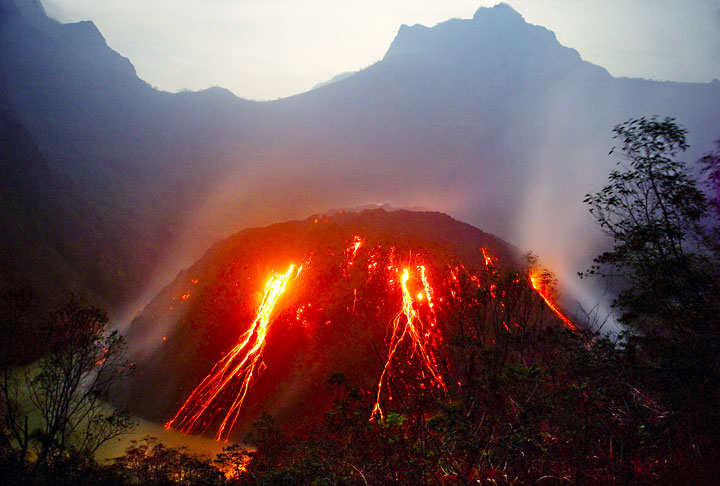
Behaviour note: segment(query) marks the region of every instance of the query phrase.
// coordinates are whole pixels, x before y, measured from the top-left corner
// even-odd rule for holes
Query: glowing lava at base
[[[405,267],[400,280],[403,299],[402,309],[394,318],[392,324],[392,332],[390,340],[388,356],[379,380],[375,405],[371,413],[370,421],[378,414],[382,420],[384,416],[380,403],[383,383],[389,372],[393,358],[399,345],[406,335],[409,335],[412,342],[413,352],[420,356],[422,365],[427,369],[435,383],[446,391],[445,385],[439,372],[434,357],[425,345],[429,333],[423,334],[421,321],[418,313],[414,307],[414,301],[407,287],[407,283],[410,277],[408,269]],[[424,266],[420,266],[421,280],[425,294],[432,312],[432,295],[426,276]],[[420,302],[424,293],[420,292],[417,297]],[[405,324],[400,331],[403,320]]]
[[[529,278],[532,286],[535,291],[540,295],[547,305],[564,323],[568,328],[574,331],[576,330],[576,326],[560,311],[552,301],[549,295],[545,290],[541,280],[539,276],[531,274]]]
[[[217,440],[228,439],[237,419],[241,407],[255,375],[262,364],[262,353],[265,347],[267,333],[271,322],[270,317],[279,298],[285,290],[295,266],[291,264],[286,274],[273,274],[265,286],[264,294],[257,316],[249,330],[242,334],[240,341],[226,356],[215,365],[211,372],[195,389],[173,418],[164,425],[168,429],[173,427],[187,433],[200,426],[207,428],[219,411],[226,407],[220,401],[234,392],[231,404],[226,410],[223,420],[216,435]],[[301,273],[302,265],[297,271],[295,278]]]

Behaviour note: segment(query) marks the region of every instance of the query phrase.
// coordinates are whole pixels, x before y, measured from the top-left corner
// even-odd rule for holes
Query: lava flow
[[[267,333],[271,323],[270,318],[277,301],[285,290],[295,266],[291,265],[285,274],[273,274],[265,286],[264,295],[256,317],[249,330],[242,334],[240,341],[229,353],[214,366],[211,372],[195,389],[173,418],[164,425],[167,429],[174,427],[188,434],[199,425],[207,427],[218,412],[224,407],[220,401],[234,390],[234,396],[216,435],[216,440],[228,439],[237,419],[241,407],[255,375],[262,363],[262,353],[265,347]],[[296,279],[300,273],[302,265],[295,274]]]
[[[424,389],[428,383],[434,388],[448,392],[434,354],[442,338],[438,328],[435,298],[425,265],[399,266],[397,250],[392,246],[383,258],[380,245],[367,250],[366,260],[357,260],[362,258],[360,250],[366,244],[360,236],[354,235],[344,251],[343,278],[349,278],[366,268],[368,281],[382,269],[387,269],[390,275],[385,288],[400,290],[403,304],[392,319],[386,359],[377,384],[376,400],[369,419],[385,418],[381,403],[384,393],[392,401],[391,378],[401,356],[416,363],[417,377],[425,383],[419,386]],[[228,440],[238,418],[245,399],[264,364],[262,358],[274,308],[292,278],[298,278],[303,266],[296,270],[292,264],[285,274],[273,273],[266,285],[257,316],[247,331],[240,336],[238,344],[214,366],[212,370],[193,391],[172,419],[165,424],[166,428],[175,428],[186,433],[207,428],[220,421],[216,436],[217,440]],[[554,304],[539,275],[531,273],[529,277],[532,288],[539,294],[550,309],[573,331],[577,328]],[[481,249],[486,272],[496,275],[495,260],[485,248]],[[312,305],[308,303],[295,309],[295,319],[305,325],[308,318],[304,311]],[[352,313],[356,314],[358,302],[357,286],[353,291]],[[468,273],[469,277],[480,288],[484,286],[479,276]],[[489,284],[490,296],[496,297],[495,284]],[[453,280],[458,281],[457,269],[450,271]],[[350,271],[356,261],[363,261],[363,265]],[[450,294],[462,302],[451,287]],[[442,297],[436,302],[443,303]],[[500,298],[506,297],[502,291]],[[376,315],[381,316],[379,308]],[[508,325],[503,323],[509,332]]]
[[[529,278],[532,286],[535,291],[540,295],[547,305],[565,324],[568,328],[572,330],[576,330],[576,326],[560,311],[552,301],[548,293],[544,289],[543,284],[542,286],[538,275],[531,274]]]
[[[445,390],[446,388],[435,362],[434,356],[430,353],[425,345],[425,341],[430,335],[421,333],[421,323],[418,313],[414,307],[414,301],[407,287],[407,282],[410,278],[408,269],[404,268],[400,281],[403,298],[402,310],[393,319],[393,326],[389,346],[388,356],[379,380],[376,401],[369,420],[371,420],[378,414],[382,420],[384,415],[380,404],[383,382],[390,369],[393,358],[400,343],[408,334],[412,342],[413,351],[418,353],[424,366],[429,372],[436,384]],[[426,276],[424,266],[420,266],[421,278],[425,295],[432,311],[432,294]],[[423,295],[421,291],[417,297],[422,300]],[[403,320],[404,325],[400,331]],[[430,325],[434,327],[434,322]]]

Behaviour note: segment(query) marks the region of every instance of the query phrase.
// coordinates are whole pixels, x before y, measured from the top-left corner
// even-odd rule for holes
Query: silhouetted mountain
[[[266,282],[272,273],[285,273],[291,263],[303,269],[287,283],[287,289],[272,312],[262,361],[238,421],[238,430],[245,431],[266,410],[283,423],[299,423],[319,417],[329,404],[326,381],[333,373],[341,372],[373,394],[382,370],[393,317],[403,309],[402,272],[407,269],[410,292],[427,341],[448,339],[457,330],[444,327],[462,299],[457,295],[463,280],[477,290],[481,282],[470,275],[489,275],[482,248],[497,261],[498,268],[521,267],[519,250],[494,236],[440,213],[378,209],[313,216],[307,219],[244,230],[210,248],[205,255],[160,292],[129,327],[127,334],[137,369],[132,381],[117,395],[136,413],[159,422],[169,421],[198,384],[209,374],[216,362],[231,351],[255,320]],[[218,427],[213,419],[205,418],[192,430],[203,430],[203,421],[214,434]],[[398,348],[398,357],[413,348],[409,335]],[[210,408],[216,418],[224,415],[216,410],[229,405],[218,399]],[[423,265],[429,287],[423,287],[419,267]],[[238,387],[239,381],[234,378],[229,388]]]
[[[0,225],[0,272],[6,285],[17,287],[31,287],[38,292],[41,301],[48,305],[55,299],[69,293],[84,295],[100,305],[111,306],[116,302],[108,297],[117,292],[126,270],[137,272],[138,261],[131,258],[134,251],[142,251],[135,246],[129,246],[123,235],[117,233],[123,216],[116,213],[108,214],[93,201],[82,195],[83,190],[63,176],[51,174],[47,164],[28,131],[18,119],[5,94],[4,84],[0,77],[0,204],[3,216]],[[117,259],[125,253],[125,259]]]
[[[0,240],[0,271],[6,280],[16,285],[30,285],[45,287],[37,282],[22,281],[24,277],[41,276],[46,266],[48,271],[57,271],[56,266],[48,263],[39,267],[35,264],[42,259],[37,253],[43,252],[39,249],[49,243],[43,231],[44,216],[41,209],[44,195],[52,184],[47,165],[26,129],[18,121],[5,96],[4,85],[0,77],[0,204],[3,209],[3,216],[0,220],[0,231],[4,237]],[[23,271],[29,264],[32,270],[27,272]]]
[[[92,23],[57,24],[22,0],[20,9],[10,0],[0,0],[0,73],[6,78],[8,99],[54,175],[66,178],[103,216],[92,224],[94,235],[108,235],[116,244],[103,250],[111,267],[103,270],[115,291],[103,295],[118,305],[139,294],[155,270],[164,265],[165,278],[190,262],[213,241],[243,227],[299,217],[329,208],[388,202],[398,207],[425,206],[448,212],[540,254],[564,277],[572,277],[590,261],[598,234],[581,203],[584,195],[600,186],[613,162],[607,157],[612,127],[628,118],[648,115],[673,116],[690,130],[691,160],[709,148],[720,130],[720,84],[675,83],[611,77],[605,70],[582,60],[576,51],[560,45],[551,31],[528,23],[506,4],[479,9],[472,19],[453,19],[433,27],[402,26],[382,61],[348,77],[294,97],[263,103],[244,101],[221,89],[172,94],[155,90],[139,79],[128,60],[111,50]]]

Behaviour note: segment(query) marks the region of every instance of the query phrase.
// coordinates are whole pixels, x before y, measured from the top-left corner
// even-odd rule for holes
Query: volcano
[[[354,212],[334,211],[305,219],[245,230],[211,247],[204,256],[161,291],[132,323],[126,333],[138,371],[120,394],[122,402],[136,414],[188,433],[206,433],[220,439],[236,438],[264,413],[272,414],[281,425],[299,425],[320,417],[330,402],[328,378],[340,372],[359,387],[367,401],[375,403],[369,419],[379,418],[407,393],[444,394],[449,386],[462,386],[453,376],[451,342],[466,333],[490,341],[496,332],[513,332],[533,323],[574,327],[542,289],[542,279],[524,264],[519,250],[499,238],[437,212],[375,209]],[[470,309],[482,309],[484,328],[465,329],[456,316]],[[521,301],[534,303],[534,313],[514,313]]]

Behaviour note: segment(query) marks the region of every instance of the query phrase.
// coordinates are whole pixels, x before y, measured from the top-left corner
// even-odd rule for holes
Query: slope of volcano
[[[448,383],[456,384],[449,350],[452,340],[466,333],[474,338],[492,340],[495,332],[513,332],[531,321],[563,326],[533,289],[537,279],[528,273],[510,270],[522,267],[520,251],[500,239],[440,213],[374,210],[335,213],[243,231],[212,247],[199,261],[176,277],[133,321],[127,333],[138,372],[121,394],[121,400],[135,413],[189,433],[205,432],[221,439],[237,437],[266,411],[284,425],[301,424],[321,416],[329,401],[328,377],[340,372],[359,385],[366,399],[375,404],[371,417],[380,416],[407,393],[443,394]],[[483,325],[466,327],[456,316],[469,312],[482,317]]]

